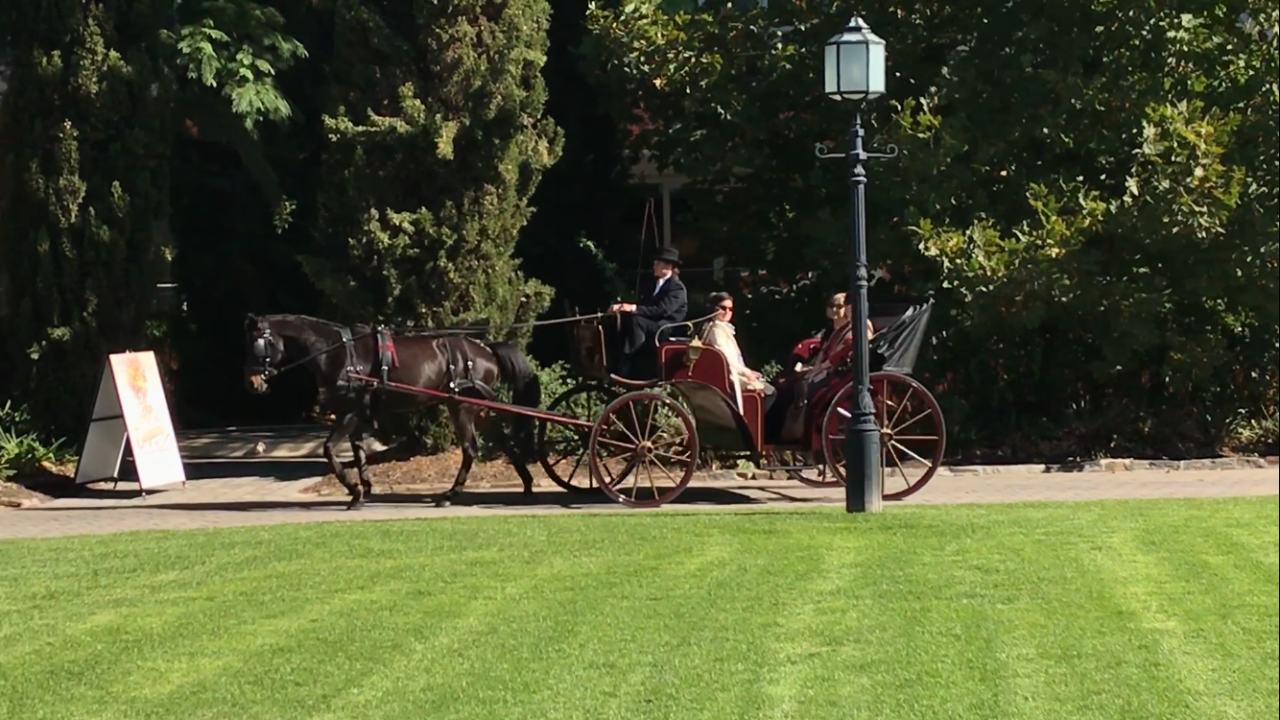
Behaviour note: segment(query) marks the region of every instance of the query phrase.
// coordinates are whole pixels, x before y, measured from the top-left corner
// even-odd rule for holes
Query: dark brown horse
[[[352,496],[347,509],[359,509],[372,493],[363,441],[375,418],[385,413],[405,412],[445,402],[464,456],[453,486],[436,500],[440,506],[448,505],[463,488],[478,451],[474,419],[482,409],[462,402],[384,389],[375,384],[351,379],[352,374],[380,378],[388,382],[463,396],[494,400],[494,385],[504,383],[511,387],[513,404],[535,408],[541,403],[539,380],[520,349],[508,343],[486,344],[461,336],[406,335],[394,338],[384,329],[358,325],[347,327],[329,321],[298,315],[249,316],[246,321],[245,380],[251,392],[268,393],[268,379],[297,365],[310,371],[319,385],[321,407],[335,413],[340,420],[324,444],[324,454],[340,482]],[[526,416],[513,416],[513,434],[500,433],[499,443],[521,478],[526,496],[532,494],[533,479],[525,465],[535,459],[534,419]],[[360,482],[353,482],[334,454],[334,445],[346,439],[350,441]]]

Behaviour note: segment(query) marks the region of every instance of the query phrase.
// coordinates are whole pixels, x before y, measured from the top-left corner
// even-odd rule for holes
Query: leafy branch
[[[293,117],[293,107],[277,85],[276,75],[308,55],[306,48],[297,40],[283,32],[284,18],[276,9],[248,0],[206,0],[179,6],[179,26],[176,32],[163,31],[162,38],[176,54],[175,63],[188,79],[217,91],[230,102],[231,109],[251,132],[264,120],[283,122]]]

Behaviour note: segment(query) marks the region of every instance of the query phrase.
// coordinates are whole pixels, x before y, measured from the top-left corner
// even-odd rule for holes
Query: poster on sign
[[[101,378],[75,480],[77,484],[117,479],[126,444],[131,449],[140,488],[144,491],[161,486],[186,482],[185,473],[155,355],[152,351],[119,353],[108,356]]]

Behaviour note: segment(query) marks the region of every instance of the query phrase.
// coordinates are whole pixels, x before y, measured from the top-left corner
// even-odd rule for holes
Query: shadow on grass
[[[347,504],[345,497],[309,501],[265,500],[185,502],[181,499],[182,488],[176,486],[153,490],[135,508],[182,511],[220,511],[243,512],[293,510],[302,511],[325,510],[344,510]],[[452,506],[480,508],[547,508],[578,509],[619,507],[616,503],[602,493],[571,494],[556,491],[538,492],[528,497],[521,490],[490,490],[464,493],[453,500]],[[797,497],[771,490],[772,498],[752,497],[732,489],[689,487],[669,507],[721,506],[726,507],[763,506],[780,503],[793,504],[827,504],[827,499]],[[366,508],[393,507],[433,507],[437,493],[388,493],[373,495],[366,503]],[[134,486],[113,491],[88,490],[80,497],[109,499],[139,498],[139,490]],[[111,511],[120,506],[76,507],[77,511]],[[39,512],[42,508],[36,507],[29,510]]]

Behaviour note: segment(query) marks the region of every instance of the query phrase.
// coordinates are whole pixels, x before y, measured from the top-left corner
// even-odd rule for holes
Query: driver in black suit
[[[634,367],[638,356],[648,357],[651,353],[657,356],[653,346],[655,337],[662,326],[684,321],[688,308],[687,291],[679,277],[679,267],[681,263],[678,250],[668,246],[660,249],[654,256],[653,265],[655,285],[649,296],[634,303],[618,303],[611,306],[608,311],[619,315],[620,321],[618,342],[620,351],[614,373],[625,378],[633,378]]]

